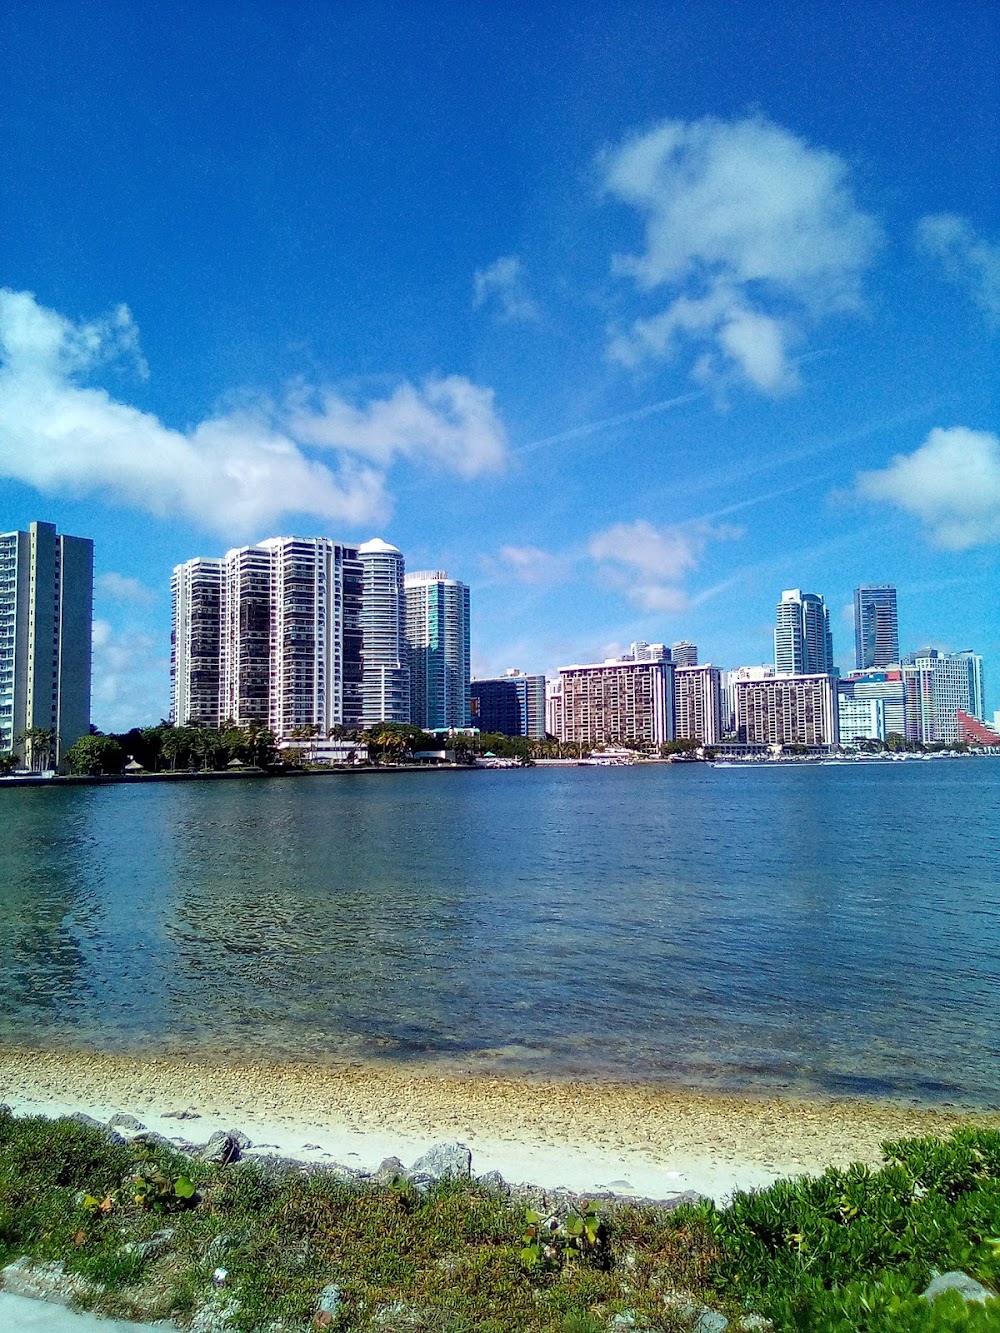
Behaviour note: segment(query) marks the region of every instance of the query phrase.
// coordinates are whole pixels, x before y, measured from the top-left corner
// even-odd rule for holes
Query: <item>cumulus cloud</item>
[[[933,544],[953,551],[1000,542],[1000,439],[994,434],[958,427],[933,429],[919,448],[911,454],[896,455],[885,470],[860,473],[856,481],[857,492],[865,499],[893,504],[918,517],[926,526]]]
[[[305,444],[341,450],[369,459],[384,468],[398,456],[433,460],[469,478],[501,468],[506,454],[506,434],[494,408],[494,391],[474,385],[462,376],[428,379],[419,389],[408,383],[399,386],[390,398],[357,408],[330,390],[312,394],[298,390],[290,398],[287,425],[294,438]],[[310,398],[318,399],[318,408],[310,407]]]
[[[165,685],[170,661],[162,657],[162,641],[135,629],[117,630],[105,619],[95,619],[93,626],[93,665],[92,708],[95,724],[105,731],[124,731],[134,726],[154,724],[166,714],[169,706]]]
[[[571,556],[558,554],[533,546],[518,546],[506,545],[501,547],[498,556],[489,562],[496,573],[511,576],[518,581],[531,584],[550,584],[558,582],[565,578],[573,562]]]
[[[135,327],[123,306],[106,322],[78,325],[39,305],[30,293],[0,290],[0,475],[18,479],[46,493],[98,495],[166,517],[178,515],[231,539],[276,525],[284,514],[304,514],[357,526],[384,519],[388,510],[387,469],[396,457],[435,461],[468,477],[501,465],[507,445],[503,427],[492,406],[492,393],[456,376],[429,381],[420,388],[404,384],[385,402],[353,407],[331,393],[321,394],[321,410],[308,410],[302,389],[286,404],[215,415],[182,432],[82,381],[112,357],[141,358]],[[332,464],[310,456],[307,446],[320,446],[334,453]]]
[[[473,308],[478,309],[488,305],[494,306],[505,320],[512,322],[531,322],[541,320],[541,309],[528,292],[521,260],[516,256],[506,256],[498,259],[485,269],[476,269],[474,278]]]
[[[917,238],[919,247],[940,262],[947,277],[967,291],[993,321],[1000,321],[1000,244],[993,244],[978,236],[968,221],[960,216],[951,214],[925,216],[917,225]]]
[[[602,576],[644,611],[672,614],[686,610],[691,604],[684,583],[685,577],[698,567],[707,544],[713,540],[724,540],[740,535],[736,528],[699,523],[658,528],[645,519],[629,523],[620,523],[593,535],[588,544],[588,554],[597,563]]]
[[[130,576],[124,576],[116,572],[107,572],[95,577],[95,590],[98,595],[113,601],[137,604],[148,604],[155,600],[156,594],[153,590],[147,587],[137,578]]]
[[[635,208],[645,218],[645,248],[640,254],[615,256],[613,271],[632,280],[643,295],[665,290],[669,303],[663,310],[610,333],[609,355],[629,366],[651,356],[670,358],[686,344],[695,350],[694,375],[700,381],[717,383],[735,376],[772,396],[794,387],[798,379],[791,352],[812,322],[832,313],[860,309],[862,276],[881,239],[878,224],[855,205],[845,162],[833,152],[814,146],[761,116],[730,122],[708,117],[696,122],[670,121],[625,143],[602,161],[607,192]]]

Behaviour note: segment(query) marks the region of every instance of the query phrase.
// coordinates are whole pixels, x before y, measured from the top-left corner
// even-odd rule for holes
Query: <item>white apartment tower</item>
[[[49,732],[52,744],[45,754],[56,765],[76,740],[89,733],[91,692],[93,588],[93,542],[89,539],[59,535],[52,523],[32,522],[27,532],[17,531],[0,534],[0,754],[14,750],[16,737],[26,731]]]
[[[410,721],[428,730],[468,727],[470,718],[470,668],[469,589],[465,584],[449,578],[445,570],[408,573],[404,580],[410,683]]]
[[[774,637],[775,647],[775,667],[778,672],[797,674],[829,674],[834,670],[832,640],[828,610],[821,596],[795,589],[784,591],[777,609]]]
[[[257,724],[284,738],[299,727],[316,726],[324,737],[334,725],[356,730],[362,723],[362,567],[355,548],[323,538],[280,537],[229,551],[222,560],[193,560],[175,568],[173,581],[172,718],[176,722]]]
[[[677,666],[675,670],[675,726],[677,738],[696,739],[704,745],[718,744],[722,737],[721,672],[710,664]]]
[[[363,641],[362,724],[366,729],[382,721],[402,723],[410,722],[410,690],[406,631],[405,568],[404,557],[398,548],[377,538],[358,547],[358,557],[363,573],[361,623]]]
[[[690,641],[680,641],[673,644],[672,649],[672,659],[678,667],[689,667],[698,665],[698,649],[696,644]]]
[[[173,627],[171,637],[171,720],[177,725],[196,723],[217,726],[225,719],[222,710],[222,606],[225,566],[221,559],[194,558],[174,568],[172,580]]]

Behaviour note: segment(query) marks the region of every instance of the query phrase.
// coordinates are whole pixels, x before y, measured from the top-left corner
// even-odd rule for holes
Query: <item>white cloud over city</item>
[[[1000,322],[1000,244],[991,243],[980,236],[966,219],[954,214],[941,214],[924,217],[917,226],[917,237],[920,248],[939,263],[946,277],[965,290],[992,320]]]
[[[0,301],[0,473],[49,494],[93,496],[142,509],[164,518],[179,516],[229,538],[277,525],[282,515],[302,513],[355,526],[383,520],[389,511],[388,470],[397,458],[444,467],[467,479],[503,466],[507,446],[505,429],[493,406],[492,392],[458,376],[429,379],[419,386],[401,384],[388,399],[354,406],[327,389],[310,393],[299,386],[287,403],[216,414],[181,432],[84,381],[109,360],[127,358],[145,375],[136,328],[125,306],[101,323],[77,324],[38,303],[30,293],[1,290]],[[308,447],[325,453],[330,461],[311,456]]]
[[[885,469],[860,473],[856,482],[857,493],[866,500],[885,503],[899,508],[921,520],[933,545],[955,551],[1000,542],[1000,440],[995,434],[959,426],[933,429],[914,453],[896,455]]]
[[[807,331],[823,317],[862,308],[862,278],[881,241],[881,227],[855,203],[846,162],[834,152],[816,146],[760,116],[728,122],[710,117],[691,122],[670,120],[607,153],[601,162],[606,192],[637,210],[645,222],[645,247],[638,253],[615,256],[613,272],[632,281],[641,297],[666,299],[667,305],[610,330],[611,358],[631,367],[648,358],[672,359],[684,350],[692,359],[691,373],[698,382],[717,386],[736,379],[770,396],[795,388],[798,377],[794,356]]]
[[[523,264],[518,256],[503,256],[487,267],[475,271],[473,289],[473,305],[476,310],[485,307],[494,309],[502,319],[511,322],[538,322],[541,318],[541,309],[536,300],[529,294]]]
[[[593,535],[588,544],[588,553],[606,582],[619,590],[642,611],[671,614],[686,611],[691,604],[685,582],[688,575],[698,568],[707,545],[711,540],[724,540],[738,535],[737,529],[703,523],[658,527],[641,518],[631,523],[619,523]]]

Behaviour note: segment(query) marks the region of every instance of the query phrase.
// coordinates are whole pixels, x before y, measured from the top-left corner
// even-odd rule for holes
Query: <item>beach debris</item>
[[[201,1114],[195,1111],[189,1109],[183,1110],[164,1112],[162,1118],[173,1118],[181,1120],[191,1120],[201,1118]]]
[[[454,1142],[443,1142],[435,1145],[414,1162],[410,1172],[413,1177],[427,1177],[433,1182],[447,1178],[456,1179],[469,1178],[471,1174],[472,1153],[465,1144]]]
[[[117,1113],[111,1117],[107,1123],[108,1128],[134,1133],[142,1132],[147,1128],[142,1122],[132,1115],[121,1113]]]
[[[211,1136],[206,1145],[196,1153],[198,1160],[224,1166],[238,1161],[242,1152],[252,1146],[251,1140],[238,1130],[217,1131]]]
[[[212,1279],[214,1287],[221,1287],[225,1285],[229,1276],[228,1270],[221,1266],[215,1268],[212,1275]]]
[[[950,1271],[945,1273],[935,1275],[921,1296],[925,1301],[932,1302],[947,1291],[958,1291],[964,1302],[985,1304],[989,1300],[997,1299],[996,1293],[962,1271]]]

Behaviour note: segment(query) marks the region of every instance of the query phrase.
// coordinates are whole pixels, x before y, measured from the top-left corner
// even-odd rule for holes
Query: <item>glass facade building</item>
[[[413,724],[431,730],[469,727],[470,720],[470,604],[468,587],[439,570],[407,574],[404,581],[410,686],[410,719]]]
[[[857,670],[883,667],[899,663],[897,597],[895,585],[861,585],[854,591],[854,606],[856,657]]]

